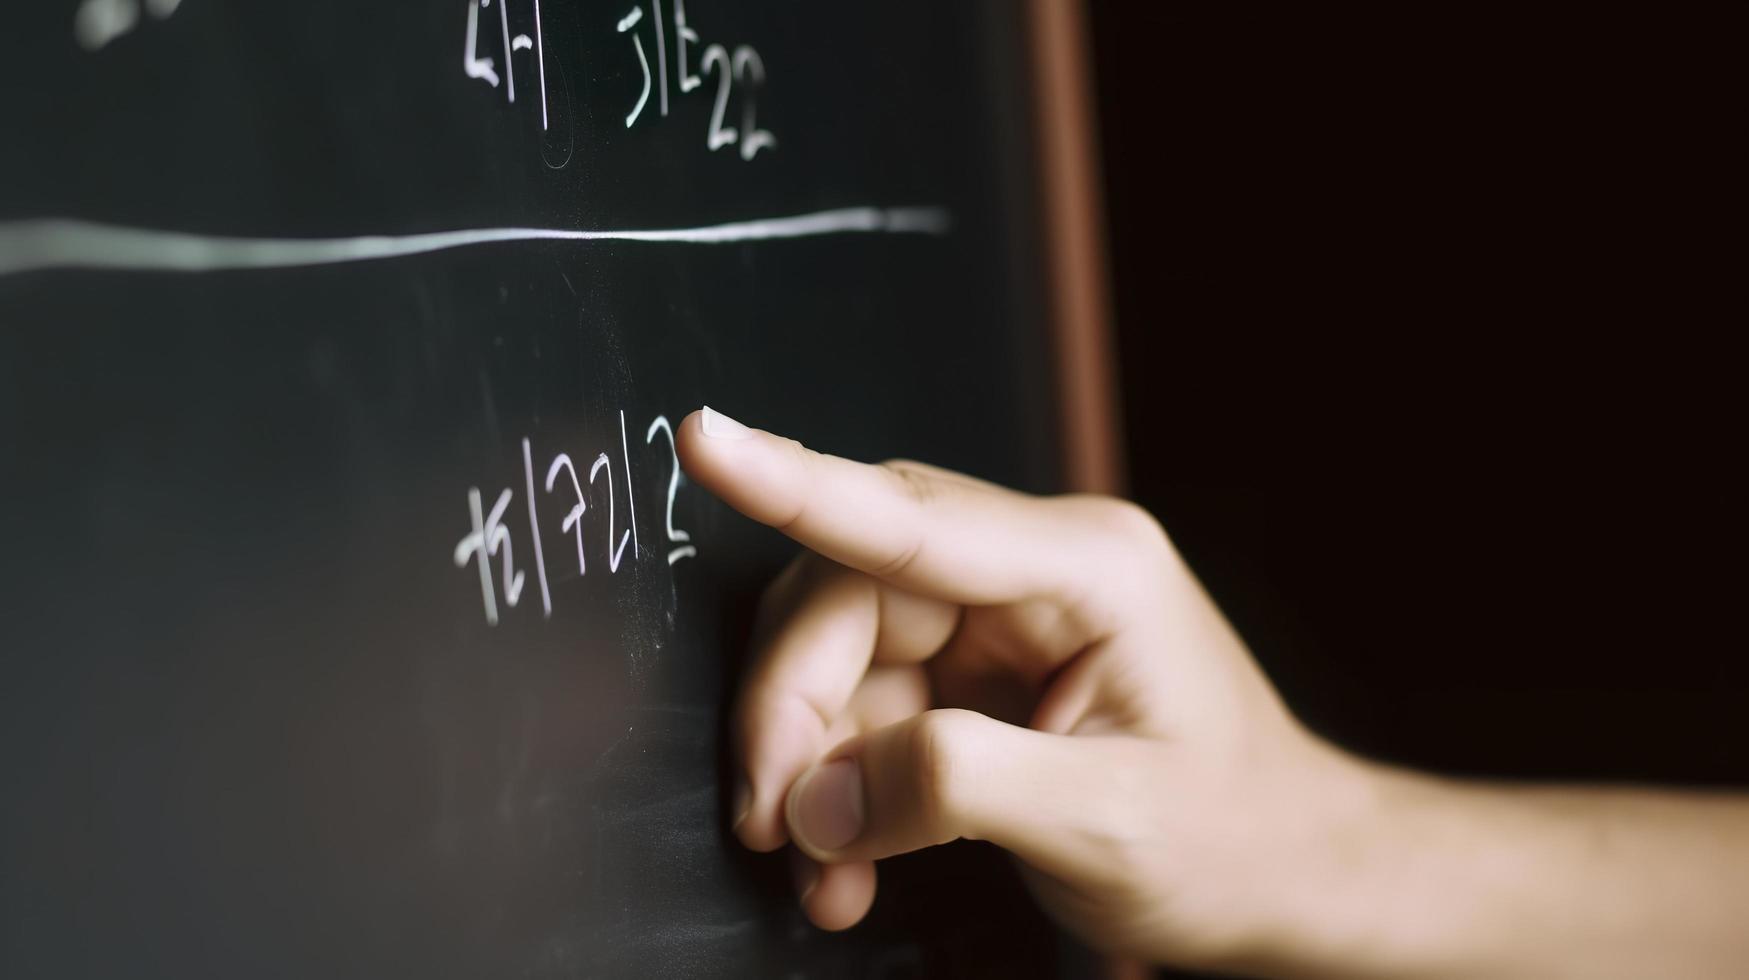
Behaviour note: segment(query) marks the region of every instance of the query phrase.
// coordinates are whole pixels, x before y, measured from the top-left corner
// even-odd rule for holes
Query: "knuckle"
[[[1108,542],[1115,550],[1152,559],[1171,553],[1173,549],[1165,528],[1151,512],[1137,504],[1120,498],[1093,496],[1080,498],[1088,524],[1098,536]]]
[[[892,474],[894,482],[900,493],[919,504],[926,505],[936,497],[939,489],[936,483],[921,466],[913,461],[904,459],[889,459],[878,464],[879,468]]]
[[[797,439],[785,438],[783,442],[790,453],[799,463],[803,468],[811,468],[817,454]]]
[[[1108,498],[1105,507],[1107,524],[1113,531],[1126,537],[1152,544],[1166,544],[1167,534],[1163,526],[1151,512],[1136,503],[1124,499]]]
[[[938,496],[939,486],[920,465],[906,460],[888,460],[878,464],[879,468],[890,474],[900,496],[920,508],[926,508]],[[884,578],[902,574],[915,563],[923,550],[924,537],[920,534],[915,536],[890,559],[870,570],[873,575]]]
[[[969,749],[976,721],[973,713],[959,709],[936,709],[924,713],[912,730],[909,748],[919,811],[924,823],[944,841],[961,835],[960,819],[969,771]]]
[[[814,482],[813,472],[818,454],[797,440],[787,439],[783,441],[794,462],[794,501],[781,512],[785,515],[769,522],[775,529],[786,532],[800,523],[807,512],[808,489]]]
[[[904,573],[916,562],[923,549],[922,537],[917,537],[896,554],[894,558],[873,569],[868,573],[878,578],[889,578]]]

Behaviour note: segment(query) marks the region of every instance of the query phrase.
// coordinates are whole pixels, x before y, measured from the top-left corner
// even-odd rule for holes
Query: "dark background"
[[[1723,26],[1689,21],[1528,18],[1485,11],[1337,15],[1234,5],[1094,3],[1092,20],[1132,494],[1159,516],[1297,712],[1318,731],[1359,752],[1443,771],[1496,775],[1742,785],[1749,777],[1748,680],[1741,629],[1745,524],[1742,514],[1741,272],[1727,234],[1726,120],[1742,118],[1713,41]]]
[[[1132,495],[1158,515],[1296,712],[1319,732],[1358,752],[1419,767],[1474,775],[1740,786],[1749,781],[1749,675],[1742,636],[1744,523],[1742,359],[1734,350],[1744,320],[1731,191],[1722,121],[1742,118],[1713,41],[1722,26],[1678,20],[1530,19],[1492,11],[1336,15],[1242,4],[1091,4],[1122,397]]]

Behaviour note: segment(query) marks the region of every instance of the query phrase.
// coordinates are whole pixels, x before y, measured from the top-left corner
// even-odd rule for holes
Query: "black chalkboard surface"
[[[816,933],[797,912],[782,859],[745,854],[725,833],[722,722],[757,592],[793,550],[677,477],[669,427],[700,403],[856,458],[908,455],[1037,491],[1061,483],[1042,309],[1022,23],[1009,3],[476,0],[223,4],[202,0],[57,0],[9,9],[0,38],[0,716],[0,975],[225,977],[890,976],[1053,972],[1057,939],[1029,910],[998,854],[969,845],[889,862],[871,920],[843,936]]]

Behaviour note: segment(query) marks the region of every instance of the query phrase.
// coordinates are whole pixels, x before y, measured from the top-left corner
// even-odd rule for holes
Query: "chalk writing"
[[[568,472],[575,497],[575,503],[566,516],[562,524],[562,530],[575,535],[579,575],[586,574],[587,568],[582,532],[581,519],[586,510],[586,499],[578,481],[575,468],[567,454],[561,453],[552,461],[546,476],[546,488],[549,493],[553,491],[556,479],[561,469]]]
[[[598,474],[605,470],[607,475],[607,484],[609,508],[608,513],[608,525],[609,560],[610,572],[617,573],[622,555],[630,535],[629,529],[622,535],[616,548],[613,544],[612,534],[614,527],[613,504],[613,489],[612,470],[608,455],[604,452],[597,457],[590,470],[589,482],[593,485]]]
[[[473,528],[471,533],[463,537],[454,550],[453,559],[457,568],[465,568],[471,559],[478,565],[483,603],[488,624],[494,625],[499,622],[490,567],[490,558],[502,552],[503,587],[507,607],[513,607],[517,604],[524,580],[523,572],[514,570],[513,551],[508,528],[501,523],[502,516],[513,496],[509,489],[503,490],[489,515],[482,519],[480,490],[475,487],[468,490],[469,510]]]
[[[525,485],[527,496],[530,528],[539,528],[539,522],[534,489],[531,448],[529,438],[523,438],[522,445],[525,473]],[[551,601],[540,534],[531,535],[533,542],[543,606],[543,617],[551,617]]]
[[[673,510],[681,473],[671,426],[666,416],[659,416],[651,423],[646,436],[646,444],[653,443],[658,431],[666,436],[672,465],[668,487],[665,523],[667,538],[671,543],[691,541],[689,533],[674,526]],[[680,547],[671,549],[667,557],[668,564],[672,565],[680,559],[697,555],[697,548],[689,544],[685,544]]]
[[[738,144],[740,160],[751,161],[761,152],[777,148],[775,135],[757,125],[758,97],[766,81],[766,66],[756,49],[748,45],[708,44],[700,52],[701,36],[688,20],[684,0],[672,0],[671,19],[664,14],[662,0],[640,0],[608,19],[615,33],[626,37],[627,66],[635,65],[638,91],[620,118],[627,129],[653,118],[669,117],[671,93],[682,97],[704,86],[704,77],[715,70],[718,78],[705,135],[706,148],[712,152]],[[467,0],[462,69],[466,77],[503,90],[508,104],[517,102],[517,81],[513,55],[532,53],[540,93],[542,130],[550,130],[545,49],[539,0],[530,0],[527,16],[511,12],[510,5],[524,0]],[[498,39],[483,42],[498,47],[496,55],[483,53],[480,23],[483,11],[488,18],[495,2]],[[738,100],[740,126],[724,125],[732,100]],[[675,78],[670,78],[670,41]],[[514,33],[516,27],[532,27],[528,32]],[[93,4],[117,0],[87,0]]]
[[[636,61],[639,93],[623,115],[624,128],[631,128],[647,117],[646,110],[653,100],[657,119],[670,116],[671,88],[682,97],[704,86],[704,77],[714,70],[718,80],[705,133],[706,148],[712,152],[737,144],[741,161],[753,161],[761,151],[776,150],[777,140],[770,130],[757,126],[758,98],[767,79],[766,66],[756,49],[749,45],[706,44],[695,66],[692,59],[703,42],[697,29],[688,20],[684,0],[672,0],[672,10],[665,17],[662,0],[640,0],[612,19],[615,31],[630,40],[627,57]],[[462,60],[463,76],[503,92],[507,104],[518,102],[517,57],[532,58],[533,81],[539,97],[542,132],[552,129],[546,49],[540,0],[466,0]],[[164,21],[177,11],[182,0],[81,0],[73,16],[73,38],[87,51],[96,52],[137,29],[143,16]],[[732,99],[738,99],[740,126],[724,125]],[[561,161],[548,164],[560,169],[571,159],[567,151]],[[670,79],[670,40],[676,79]],[[522,7],[520,12],[511,11],[513,2]]]
[[[618,412],[622,483],[615,480],[611,452],[598,452],[584,477],[568,452],[555,453],[546,467],[544,481],[537,481],[532,441],[522,438],[523,487],[527,495],[527,530],[540,591],[543,618],[552,616],[554,587],[570,588],[565,577],[551,581],[544,557],[543,536],[554,531],[571,539],[575,547],[578,579],[587,578],[589,541],[605,541],[604,551],[609,574],[618,574],[627,559],[628,546],[633,564],[639,555],[636,498],[626,418],[623,410]],[[515,565],[511,527],[505,519],[514,491],[503,487],[490,511],[484,511],[480,487],[470,487],[467,492],[469,530],[457,543],[450,558],[459,570],[476,564],[482,608],[488,626],[500,622],[500,596],[506,609],[517,607],[524,585],[526,572]],[[671,547],[665,558],[668,567],[699,552],[689,533],[675,526],[674,515],[681,474],[671,425],[665,415],[658,415],[647,427],[643,453],[651,453],[670,467],[667,481],[656,490],[664,507],[664,530]],[[536,491],[537,483],[565,507],[553,526],[544,525]],[[618,525],[617,498],[623,492],[628,518],[624,527]],[[594,538],[596,521],[604,522],[604,538]],[[667,436],[665,445],[656,447],[657,433]],[[498,577],[493,576],[493,560],[498,562]]]
[[[75,40],[86,50],[94,52],[135,29],[141,20],[141,0],[83,0],[75,11],[73,28]],[[145,0],[144,9],[154,20],[163,20],[175,13],[181,0]]]

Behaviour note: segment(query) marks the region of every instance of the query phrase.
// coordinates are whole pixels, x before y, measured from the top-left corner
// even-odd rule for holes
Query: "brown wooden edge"
[[[1121,494],[1125,489],[1117,381],[1114,364],[1098,136],[1089,61],[1092,55],[1083,0],[1030,0],[1029,24],[1042,204],[1042,229],[1047,272],[1064,471],[1069,490]],[[1098,971],[1108,980],[1140,980],[1150,975],[1148,967],[1137,961],[1106,959]]]
[[[1114,367],[1098,134],[1090,68],[1091,47],[1083,0],[1030,0],[1029,26],[1042,202],[1042,226],[1055,350],[1054,358],[1065,472],[1069,489],[1118,494],[1125,490],[1121,427]]]

